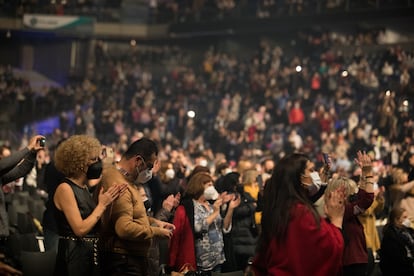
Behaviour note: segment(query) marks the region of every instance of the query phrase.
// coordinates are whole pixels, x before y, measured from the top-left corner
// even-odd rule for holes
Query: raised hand
[[[235,196],[237,195],[233,194],[233,198],[229,203],[229,208],[232,209],[233,209],[239,206],[241,202],[241,196],[239,195]]]
[[[345,208],[345,203],[346,201],[344,189],[343,187],[333,191],[325,196],[325,202],[324,209],[326,216],[330,219],[331,223],[340,228],[342,228],[343,216],[344,216]]]
[[[175,198],[174,204],[174,208],[178,207],[179,203],[180,205],[181,197],[181,193],[179,192],[175,195],[174,199]]]
[[[36,135],[32,137],[31,137],[29,141],[28,146],[27,146],[29,150],[35,150],[37,151],[41,149],[44,149],[44,146],[41,146],[40,143],[40,139],[45,139],[45,137],[41,135]]]
[[[354,159],[355,163],[361,168],[363,173],[370,172],[371,172],[372,168],[372,161],[368,154],[367,155],[365,151],[358,151],[357,154],[357,158]]]
[[[223,200],[220,196],[214,203],[213,205],[214,211],[219,211],[222,204],[223,204]]]
[[[175,203],[175,198],[173,194],[171,194],[163,201],[162,206],[162,207],[170,212],[173,208]]]

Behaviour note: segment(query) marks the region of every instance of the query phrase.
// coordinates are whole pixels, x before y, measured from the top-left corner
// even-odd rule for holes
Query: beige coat
[[[102,218],[101,239],[105,251],[146,257],[153,238],[161,235],[161,228],[151,225],[153,218],[147,216],[141,195],[140,195],[136,186],[128,181],[114,166],[104,167],[101,183],[106,190],[112,183],[122,183],[129,182],[127,190],[117,200],[113,202],[112,206],[108,206]]]
[[[371,248],[375,253],[380,247],[380,243],[379,234],[376,225],[376,218],[375,214],[381,211],[384,207],[384,196],[376,196],[371,206],[362,214],[358,216],[359,220],[363,226],[367,245],[367,248]]]

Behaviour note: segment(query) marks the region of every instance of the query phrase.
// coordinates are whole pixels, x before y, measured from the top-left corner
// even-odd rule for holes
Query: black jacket
[[[406,241],[399,229],[391,225],[387,225],[384,229],[383,238],[381,243],[380,256],[380,267],[384,276],[391,275],[397,275],[402,276],[407,275],[414,275],[414,256],[409,256],[408,252],[414,253],[414,243],[410,243]],[[411,228],[406,228],[405,226],[405,230],[411,237],[414,241],[414,230]]]

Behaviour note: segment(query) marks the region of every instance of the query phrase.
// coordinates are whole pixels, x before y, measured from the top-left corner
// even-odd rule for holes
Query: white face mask
[[[309,196],[312,196],[316,194],[319,190],[322,185],[322,182],[318,172],[315,171],[309,174],[312,180],[312,184],[305,184],[305,186],[308,191]]]
[[[141,172],[140,173],[138,168],[137,167],[137,172],[139,172],[137,179],[137,182],[141,184],[143,184],[151,180],[152,176],[152,171],[148,169],[146,169]]]
[[[214,186],[211,186],[207,187],[204,191],[204,196],[206,200],[217,200],[217,199],[219,195],[217,191]]]
[[[200,161],[199,165],[205,167],[207,167],[208,163],[207,160],[204,159]]]
[[[409,218],[407,218],[402,222],[402,226],[403,225],[406,227],[411,227],[411,222]]]
[[[165,176],[169,179],[173,179],[175,177],[175,173],[174,169],[167,169],[165,172]]]

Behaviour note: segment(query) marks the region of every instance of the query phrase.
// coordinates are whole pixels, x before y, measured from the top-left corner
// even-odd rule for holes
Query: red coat
[[[183,205],[179,205],[176,209],[173,222],[176,228],[170,241],[169,258],[169,266],[173,268],[176,271],[180,271],[179,270],[183,265],[188,263],[192,265],[193,268],[197,268],[196,262],[195,251],[194,237],[190,223]]]
[[[344,242],[342,234],[340,230],[332,224],[328,223],[325,219],[321,219],[320,227],[319,229],[311,212],[304,204],[297,204],[291,212],[291,217],[286,238],[283,244],[278,244],[275,239],[272,240],[265,251],[256,254],[253,265],[257,275],[298,276],[304,275],[321,276],[334,276],[341,274],[342,264],[342,257],[344,246]]]
[[[357,217],[359,215],[371,206],[374,198],[374,193],[367,193],[364,189],[359,189],[357,196],[357,200],[353,202],[347,203],[345,207],[345,212],[343,222],[343,230],[346,242],[346,245],[344,251],[343,262],[344,266],[355,264],[368,263],[368,253],[367,251],[364,230],[362,225]]]
[[[291,109],[289,113],[289,123],[294,125],[297,124],[301,124],[304,122],[305,118],[305,116],[303,110],[300,108],[295,108],[295,107]]]

